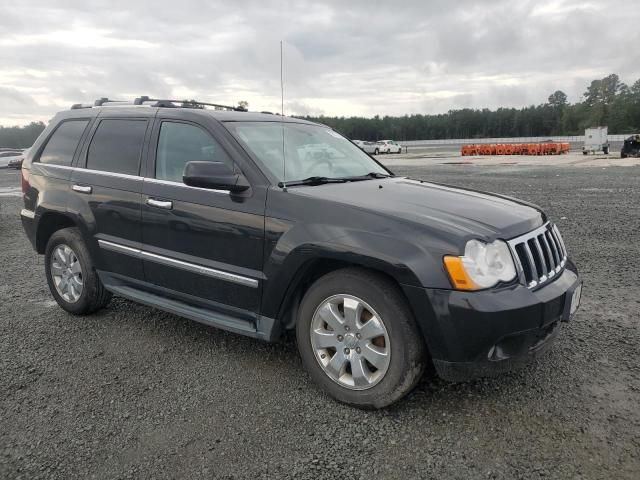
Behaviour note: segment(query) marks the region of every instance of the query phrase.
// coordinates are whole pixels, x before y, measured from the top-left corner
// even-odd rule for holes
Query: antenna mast
[[[284,191],[287,191],[286,182],[286,166],[285,143],[284,120],[284,95],[283,72],[283,43],[281,39],[280,44],[280,61],[281,99],[281,118],[282,140],[283,166],[283,178],[282,187]]]

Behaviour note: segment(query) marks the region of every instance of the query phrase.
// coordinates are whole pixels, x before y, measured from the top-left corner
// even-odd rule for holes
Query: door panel
[[[260,300],[264,233],[264,212],[266,188],[255,188],[241,195],[232,195],[228,192],[191,187],[181,182],[181,172],[186,161],[224,161],[233,168],[240,169],[233,157],[210,129],[192,122],[164,119],[158,119],[154,127],[152,154],[156,162],[150,165],[148,177],[155,177],[157,173],[160,178],[145,178],[142,189],[142,235],[144,268],[147,282],[213,303],[223,310],[258,313]]]
[[[141,258],[132,255],[132,249],[140,249],[142,237],[141,217],[142,181],[140,174],[140,166],[146,152],[144,139],[150,135],[149,118],[121,116],[109,118],[105,116],[97,119],[90,133],[71,176],[71,194],[68,209],[81,216],[99,248],[99,255],[95,260],[99,269],[140,280],[144,279],[143,263]],[[104,241],[109,242],[110,247],[105,246]]]
[[[229,194],[210,191],[167,182],[157,182],[145,179],[143,187],[143,197],[145,201],[142,206],[143,238],[144,250],[163,258],[144,258],[144,266],[148,282],[225,305],[258,312],[261,273],[264,220],[261,209],[255,211],[256,200],[234,202]],[[146,204],[147,199],[171,203],[172,207],[168,209]],[[172,264],[171,259],[184,262],[189,265]],[[201,272],[193,266],[206,267]],[[207,270],[215,270],[218,275]]]
[[[72,193],[68,208],[72,212],[82,216],[95,239],[100,239],[128,247],[139,248],[142,239],[141,226],[141,199],[142,177],[123,178],[89,170],[75,169],[71,177]],[[100,269],[142,280],[144,276],[142,264],[142,260],[123,253],[101,248],[100,252],[101,260],[98,265]],[[74,189],[75,186],[92,188],[90,192],[80,192]]]

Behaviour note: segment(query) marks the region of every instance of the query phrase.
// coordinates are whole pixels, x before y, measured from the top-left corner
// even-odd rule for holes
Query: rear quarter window
[[[86,168],[89,169],[137,176],[139,172],[141,154],[147,125],[147,120],[119,119],[105,119],[100,121],[91,141],[87,154]]]
[[[81,137],[88,123],[88,120],[67,120],[60,124],[48,140],[39,158],[40,163],[66,166],[70,166],[75,152]]]

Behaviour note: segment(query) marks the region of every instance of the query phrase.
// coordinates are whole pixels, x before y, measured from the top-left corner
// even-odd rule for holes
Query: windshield
[[[376,173],[387,175],[390,173],[348,140],[327,127],[294,123],[260,122],[230,122],[225,125],[247,149],[251,151],[268,171],[278,182],[299,180],[311,177],[337,178],[366,175]],[[283,161],[283,133],[286,162],[286,179]]]

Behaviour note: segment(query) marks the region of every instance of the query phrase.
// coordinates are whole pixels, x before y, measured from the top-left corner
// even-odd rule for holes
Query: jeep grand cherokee
[[[79,105],[57,114],[27,154],[22,171],[23,225],[36,251],[45,256],[45,273],[52,295],[64,310],[82,316],[104,307],[113,294],[216,327],[272,342],[288,330],[295,330],[302,362],[315,382],[336,399],[360,407],[385,407],[412,390],[429,360],[443,379],[458,380],[495,373],[523,363],[546,348],[579,306],[581,283],[558,229],[538,207],[512,198],[397,176],[332,129],[300,119],[245,112],[229,107],[207,110],[202,103],[139,98],[131,105],[100,100],[93,106]]]

